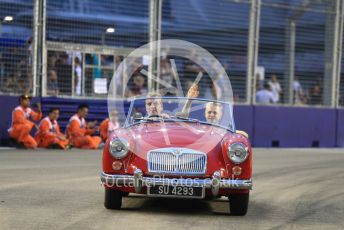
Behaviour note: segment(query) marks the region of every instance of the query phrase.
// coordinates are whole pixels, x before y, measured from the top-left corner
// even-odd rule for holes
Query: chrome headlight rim
[[[233,143],[228,147],[227,154],[231,162],[235,164],[240,164],[246,161],[249,155],[248,148],[246,145],[240,142],[237,142]],[[238,151],[240,152],[238,155]]]
[[[112,157],[116,159],[122,159],[128,155],[129,149],[129,143],[126,139],[122,138],[113,138],[109,143],[109,152]],[[121,149],[118,148],[121,147]]]

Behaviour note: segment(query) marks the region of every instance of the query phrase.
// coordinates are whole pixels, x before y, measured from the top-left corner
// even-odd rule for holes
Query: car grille
[[[205,174],[206,170],[207,159],[207,155],[204,153],[190,149],[184,148],[163,148],[159,149],[153,150],[148,153],[148,169],[150,173],[169,174],[195,175],[201,175]]]

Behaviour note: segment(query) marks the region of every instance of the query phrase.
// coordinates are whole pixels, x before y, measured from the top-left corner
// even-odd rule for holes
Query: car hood
[[[128,131],[131,135],[131,142],[135,145],[136,151],[142,151],[146,152],[153,149],[168,147],[183,147],[193,149],[204,152],[208,152],[215,147],[220,147],[220,144],[223,138],[228,131],[222,128],[209,125],[205,125],[197,123],[175,122],[167,122],[163,123],[153,122],[155,123],[142,124],[132,127]]]

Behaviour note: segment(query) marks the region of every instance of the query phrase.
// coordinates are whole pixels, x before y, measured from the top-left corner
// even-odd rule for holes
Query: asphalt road
[[[0,152],[0,229],[160,229],[304,229],[344,229],[344,149],[254,149],[254,188],[251,192],[249,209],[247,215],[243,217],[230,216],[227,199],[222,199],[210,201],[146,198],[138,196],[130,196],[123,199],[123,210],[115,211],[106,210],[103,206],[103,190],[100,185],[99,174],[101,166],[101,151],[95,151],[73,150],[69,151],[39,150],[34,151],[20,150],[2,150]]]

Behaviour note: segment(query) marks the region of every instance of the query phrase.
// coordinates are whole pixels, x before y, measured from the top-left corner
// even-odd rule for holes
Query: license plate
[[[173,197],[192,198],[204,198],[204,187],[199,187],[179,186],[158,185],[154,185],[156,186],[151,186],[147,188],[147,195],[150,196]]]

